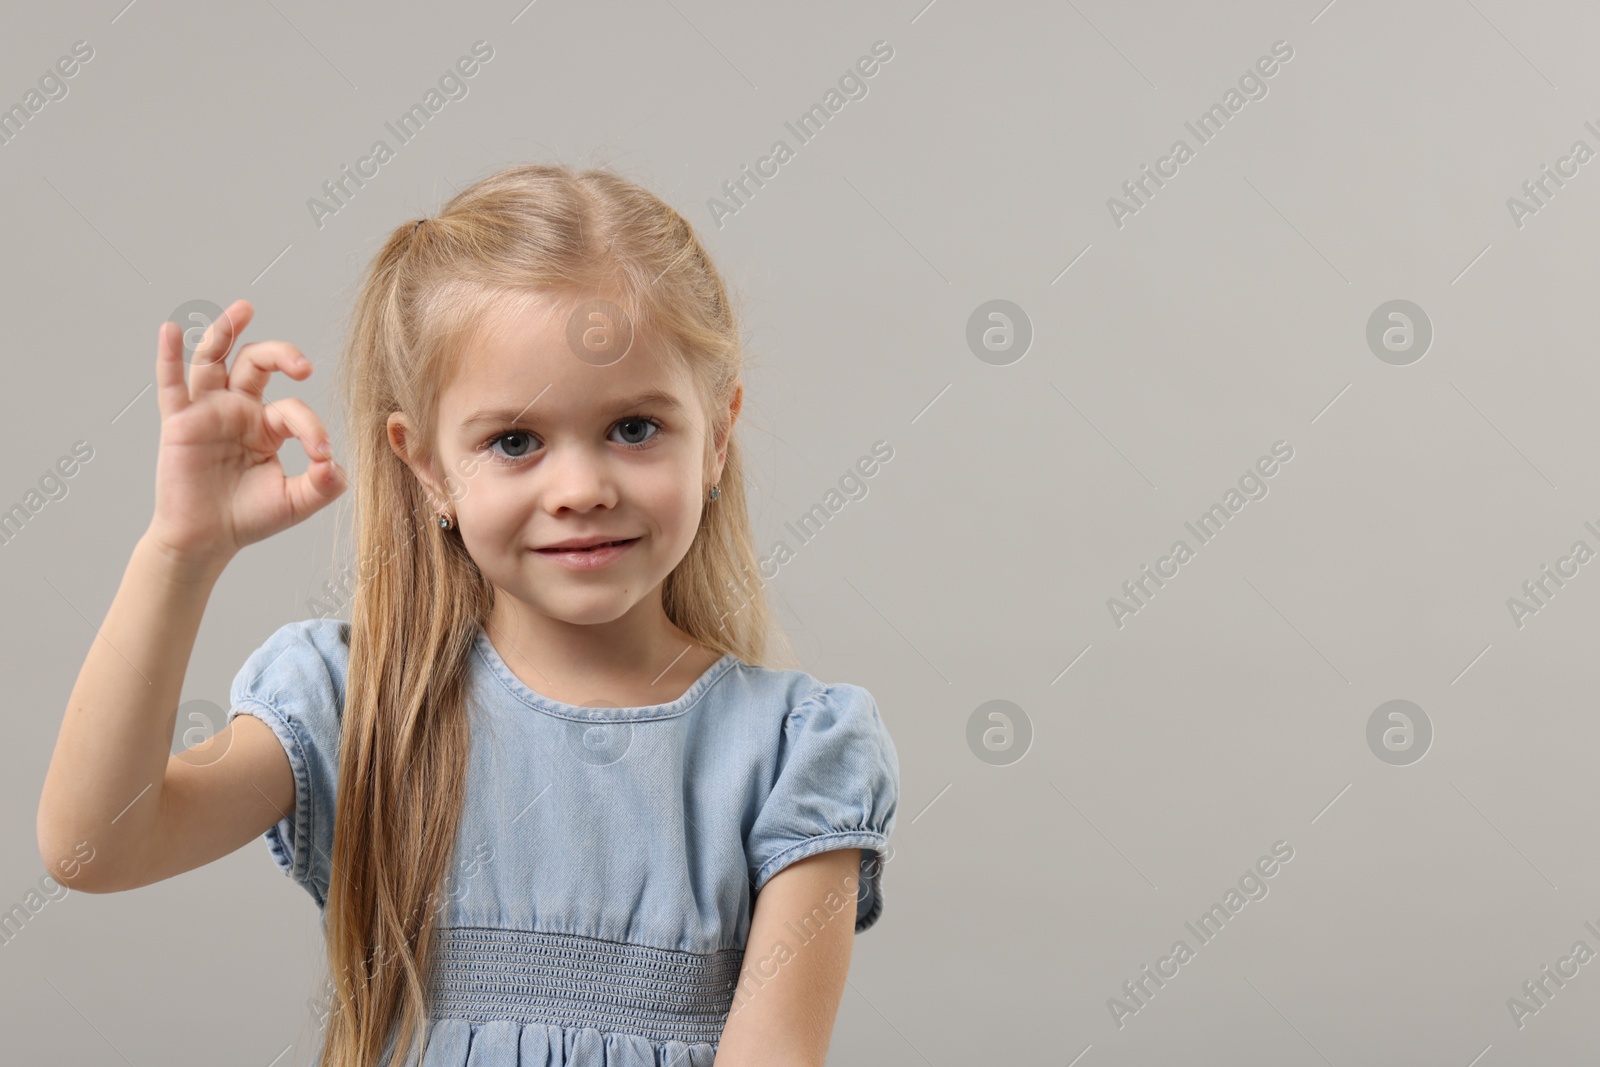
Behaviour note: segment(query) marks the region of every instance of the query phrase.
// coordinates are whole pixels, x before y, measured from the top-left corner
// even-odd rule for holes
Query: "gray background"
[[[763,549],[882,439],[895,455],[771,584],[807,670],[871,688],[899,747],[903,790],[882,922],[858,941],[829,1063],[1551,1064],[1599,1048],[1600,962],[1590,962],[1519,1029],[1506,1002],[1600,924],[1593,700],[1600,564],[1591,562],[1519,628],[1506,601],[1600,523],[1593,271],[1600,161],[1589,162],[1519,228],[1506,202],[1600,123],[1595,10],[1573,2],[1114,4],[829,3],[779,7],[688,1],[330,7],[286,0],[236,6],[114,2],[33,8],[0,38],[0,102],[9,107],[80,38],[96,55],[0,154],[6,358],[0,505],[11,507],[81,438],[95,455],[0,553],[12,732],[1,756],[0,908],[22,902],[44,874],[33,834],[38,795],[71,684],[150,512],[159,417],[152,386],[156,325],[185,300],[251,298],[258,312],[245,337],[292,339],[319,365],[307,383],[276,376],[268,396],[302,395],[330,424],[341,452],[333,367],[358,273],[393,225],[431,213],[457,187],[513,161],[611,164],[673,203],[697,228],[740,298],[752,362],[742,425]],[[321,947],[316,908],[255,843],[206,868],[131,893],[52,900],[0,949],[0,1016],[17,1063],[305,1063]],[[281,623],[306,616],[336,567],[341,504],[241,555],[218,584],[191,663],[184,698],[221,704],[243,658]],[[358,157],[479,38],[495,57],[340,213],[316,227],[305,202]],[[1106,604],[1281,439],[1295,454],[1226,528],[1119,629]],[[706,201],[757,159],[879,39],[895,56],[739,213],[717,226]],[[1420,304],[1436,333],[1423,359],[1395,367],[1367,347],[1367,318],[1393,298]],[[991,298],[1019,304],[1035,332],[1024,358],[996,367],[967,346],[968,316]],[[1435,734],[1421,761],[1391,766],[1366,741],[1373,709],[1399,697],[1423,708]],[[1209,145],[1185,130],[1281,39],[1295,53]],[[1280,839],[1295,853],[1209,945],[1186,930]],[[1106,201],[1182,136],[1197,154],[1119,229]],[[1106,1002],[1183,937],[1196,955],[1119,1028]],[[996,698],[1015,702],[1013,745],[989,763],[967,740],[975,711]]]

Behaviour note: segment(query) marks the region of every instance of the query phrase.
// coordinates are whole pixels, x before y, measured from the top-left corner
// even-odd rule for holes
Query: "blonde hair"
[[[767,663],[769,641],[777,641],[784,666],[794,659],[763,593],[748,516],[740,447],[730,428],[730,406],[744,360],[738,325],[723,281],[685,218],[654,194],[602,168],[578,172],[563,165],[522,165],[487,176],[449,200],[435,217],[397,227],[371,262],[355,301],[340,378],[352,479],[358,573],[353,603],[330,886],[324,910],[333,995],[321,1062],[328,1067],[368,1067],[387,1048],[427,1048],[427,1003],[440,888],[452,861],[463,803],[469,739],[465,681],[476,631],[486,623],[495,593],[453,531],[440,531],[428,494],[388,443],[387,416],[403,411],[421,437],[408,445],[411,459],[432,464],[439,395],[453,374],[460,352],[501,308],[602,295],[622,308],[638,337],[649,337],[691,373],[707,415],[706,474],[714,473],[715,441],[728,434],[719,498],[703,508],[700,527],[687,553],[662,585],[667,618],[704,645],[753,665]]]

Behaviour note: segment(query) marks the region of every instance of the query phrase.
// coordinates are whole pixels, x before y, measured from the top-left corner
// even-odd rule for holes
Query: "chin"
[[[551,618],[572,625],[596,625],[610,623],[622,618],[637,604],[637,601],[608,598],[570,602],[538,603],[530,604],[534,609]]]

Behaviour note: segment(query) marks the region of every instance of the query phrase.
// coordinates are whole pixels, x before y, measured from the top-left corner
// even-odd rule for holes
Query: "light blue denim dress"
[[[752,981],[737,987],[756,893],[779,871],[802,858],[837,848],[861,848],[855,931],[873,926],[883,910],[882,873],[898,806],[899,772],[896,751],[872,695],[858,685],[821,683],[806,673],[753,666],[726,654],[671,703],[628,708],[574,706],[545,698],[517,679],[480,628],[471,654],[468,702],[471,739],[466,797],[454,861],[441,902],[439,956],[429,996],[430,1036],[422,1067],[710,1067],[731,1005],[753,994]],[[311,619],[285,624],[248,658],[232,685],[229,718],[245,713],[263,720],[283,743],[295,776],[295,809],[264,835],[275,863],[325,907],[331,875],[340,732],[349,654],[349,624],[337,619]],[[785,939],[793,953],[817,930],[791,928]]]

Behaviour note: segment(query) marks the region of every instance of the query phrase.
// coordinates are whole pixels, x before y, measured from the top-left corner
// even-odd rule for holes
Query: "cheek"
[[[465,493],[457,504],[463,523],[473,530],[476,540],[486,545],[494,545],[520,533],[524,525],[526,506],[521,494],[508,481],[496,480],[492,471],[480,469],[476,476],[465,485]]]
[[[659,529],[662,536],[671,541],[691,541],[698,524],[699,517],[698,504],[692,487],[685,491],[683,483],[679,482],[668,486],[654,485],[635,498],[647,513],[651,524]]]

